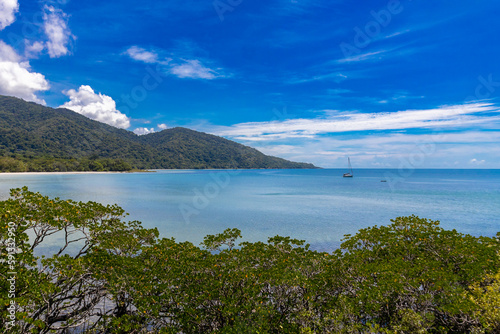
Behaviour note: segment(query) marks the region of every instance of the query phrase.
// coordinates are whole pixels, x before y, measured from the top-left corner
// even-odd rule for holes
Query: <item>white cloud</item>
[[[182,50],[178,52],[182,55],[171,55],[160,60],[160,55],[155,51],[149,51],[143,48],[136,46],[132,46],[124,53],[134,60],[150,64],[159,64],[165,67],[165,72],[180,78],[211,80],[228,77],[223,73],[221,68],[213,69],[205,64],[211,62],[200,59],[196,59],[190,54],[192,51]]]
[[[341,63],[347,63],[364,61],[369,60],[380,60],[389,52],[393,50],[380,50],[378,51],[370,52],[362,54],[358,54],[354,56],[349,57],[340,59],[336,62]]]
[[[117,110],[115,101],[110,97],[100,93],[96,94],[90,86],[86,85],[83,85],[79,87],[78,91],[72,89],[62,92],[70,98],[70,101],[62,105],[61,108],[66,108],[72,110],[89,118],[118,128],[123,128],[125,129],[130,127],[130,121],[128,117]]]
[[[28,40],[25,40],[25,56],[28,58],[35,58],[44,50],[45,46],[44,42],[36,41],[31,44]]]
[[[470,160],[470,163],[474,165],[481,165],[485,163],[485,160],[478,160],[475,158],[474,158]]]
[[[15,21],[15,14],[18,12],[19,8],[19,4],[17,0],[1,0],[0,3],[0,30],[4,29]]]
[[[67,23],[68,19],[68,15],[61,10],[50,6],[45,5],[44,8],[43,18],[44,22],[43,28],[48,38],[48,42],[46,44],[50,58],[54,58],[60,57],[70,53],[68,45],[74,37],[71,33]]]
[[[321,75],[317,75],[312,77],[304,78],[298,77],[300,78],[292,78],[287,80],[286,83],[289,84],[299,84],[326,80],[335,81],[333,82],[339,83],[347,79],[348,75],[338,72],[332,72],[334,73],[330,73]]]
[[[126,54],[130,57],[135,60],[140,61],[147,63],[157,63],[158,61],[158,56],[155,52],[151,52],[137,46],[132,46],[124,53]]]
[[[159,124],[157,125],[159,129],[163,130],[168,128],[168,126],[166,124],[162,123],[163,124]]]
[[[319,134],[359,131],[388,130],[396,130],[418,128],[460,127],[474,125],[487,125],[500,120],[500,116],[481,117],[478,113],[500,113],[500,108],[490,103],[473,103],[464,105],[446,106],[433,109],[415,110],[410,110],[388,113],[355,113],[334,111],[330,113],[326,109],[327,117],[311,119],[293,119],[281,121],[258,122],[242,123],[227,127],[218,127],[211,130],[218,135],[232,137],[240,140],[263,141],[294,138],[311,138]]]
[[[143,127],[139,127],[141,128],[136,128],[133,132],[138,135],[144,135],[156,132],[154,128],[150,128],[150,129]]]
[[[276,144],[268,142],[254,142],[252,146],[264,153],[278,156],[295,161],[313,162],[316,166],[345,168],[348,155],[356,167],[370,168],[379,167],[395,168],[412,166],[416,168],[469,168],[473,165],[490,168],[500,168],[500,148],[497,144],[500,140],[500,131],[466,131],[461,132],[422,134],[399,134],[376,133],[354,138],[348,135],[324,136],[317,137],[312,140],[305,139],[295,142],[290,140],[284,144]],[[477,155],[490,157],[486,161],[476,159]]]
[[[491,144],[500,142],[500,131],[489,131],[485,132],[475,131],[470,131],[466,132],[425,134],[385,134],[377,136],[373,135],[354,139],[350,138],[347,140],[332,140],[331,144],[336,147],[347,146],[349,145],[354,146],[376,147],[402,145],[420,143],[452,144],[455,143],[471,143],[482,144],[491,143]]]
[[[337,88],[335,89],[328,89],[327,92],[330,95],[337,96],[345,94],[351,93],[354,91],[347,89]]]
[[[203,79],[212,80],[223,76],[218,72],[205,66],[198,60],[182,60],[181,63],[171,65],[170,72],[171,73],[180,78]]]
[[[402,163],[410,161],[417,168],[469,168],[473,165],[490,168],[500,168],[500,148],[497,144],[500,140],[500,108],[491,103],[478,102],[469,104],[420,110],[408,110],[392,113],[368,113],[325,111],[323,116],[313,119],[287,119],[278,121],[243,123],[230,126],[199,126],[199,130],[231,138],[244,143],[251,142],[251,146],[267,154],[276,155],[290,160],[310,162],[323,167],[345,167],[348,155],[356,162],[357,166],[366,168],[383,167],[399,168]],[[417,128],[422,129],[415,133],[408,130]],[[485,161],[478,159],[480,154]],[[353,131],[360,132],[353,135]]]
[[[361,53],[354,55],[350,55],[335,61],[336,64],[352,63],[368,61],[377,61],[393,57],[399,57],[408,55],[413,54],[422,50],[423,49],[411,48],[406,45],[402,45],[397,47],[387,49],[383,49],[371,52]]]
[[[8,45],[0,39],[0,61],[7,62],[20,62],[21,58],[12,47]]]
[[[39,73],[31,72],[30,64],[26,61],[23,62],[14,49],[0,40],[0,94],[15,96],[30,101],[36,102],[41,104],[45,104],[44,100],[38,98],[35,94],[36,92],[48,90],[50,86],[43,75]]]

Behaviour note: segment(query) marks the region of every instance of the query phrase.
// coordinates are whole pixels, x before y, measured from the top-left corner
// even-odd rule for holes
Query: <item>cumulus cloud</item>
[[[70,109],[91,119],[119,128],[125,129],[130,127],[130,121],[128,117],[117,110],[115,101],[110,97],[100,93],[96,94],[90,86],[86,85],[81,85],[78,90],[71,89],[63,92],[66,95],[71,99],[60,107]]]
[[[71,41],[74,37],[71,33],[67,23],[68,19],[68,15],[61,10],[57,9],[52,6],[44,5],[43,21],[44,21],[43,27],[48,40],[46,46],[50,57],[53,58],[61,57],[70,53],[68,46]]]
[[[50,86],[43,75],[39,73],[32,72],[30,66],[29,62],[20,60],[21,59],[14,49],[0,40],[0,94],[14,96],[30,101],[36,102],[41,104],[45,104],[44,100],[37,97],[35,93],[48,90]]]
[[[139,127],[141,128],[136,128],[133,132],[138,135],[145,135],[147,134],[156,132],[154,128],[150,128],[150,129],[143,127]]]
[[[157,125],[159,129],[163,130],[168,128],[168,126],[166,124],[162,123],[163,124],[159,124]]]
[[[15,14],[18,12],[19,8],[19,4],[17,0],[1,0],[0,3],[0,30],[4,29],[15,21]]]
[[[12,47],[8,45],[0,39],[0,61],[9,62],[20,62],[21,58]]]
[[[210,61],[195,58],[190,52],[184,51],[185,52],[180,51],[181,55],[173,54],[168,57],[162,57],[155,51],[149,51],[143,48],[136,46],[132,46],[124,53],[134,60],[143,62],[149,64],[160,64],[165,68],[165,72],[176,77],[181,78],[211,80],[228,77],[226,76],[221,68],[212,68],[207,65]]]

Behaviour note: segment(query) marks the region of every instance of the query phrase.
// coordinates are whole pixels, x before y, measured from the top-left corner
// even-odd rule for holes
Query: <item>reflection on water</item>
[[[174,237],[179,241],[190,241],[198,245],[205,235],[218,233],[226,228],[235,227],[241,229],[244,239],[250,241],[264,240],[278,234],[304,239],[316,249],[329,250],[337,247],[344,234],[354,234],[358,229],[374,225],[388,224],[392,218],[413,214],[441,221],[444,228],[453,228],[465,233],[491,236],[500,230],[500,170],[417,170],[410,176],[393,182],[384,175],[394,175],[398,171],[374,170],[357,170],[354,179],[342,179],[342,170],[325,170],[262,170],[228,171],[158,171],[154,173],[134,173],[98,174],[0,175],[0,198],[7,199],[9,189],[26,185],[33,191],[38,191],[50,196],[85,201],[95,201],[107,204],[117,203],[130,213],[127,219],[142,221],[145,227],[157,227],[163,237]],[[384,178],[389,182],[380,182]]]

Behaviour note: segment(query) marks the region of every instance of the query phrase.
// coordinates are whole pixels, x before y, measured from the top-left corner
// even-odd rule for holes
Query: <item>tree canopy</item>
[[[388,226],[375,226],[363,229],[353,236],[346,236],[340,248],[331,253],[314,251],[303,241],[280,236],[269,238],[267,242],[239,242],[242,233],[236,228],[206,237],[200,246],[160,237],[157,230],[143,228],[138,221],[125,222],[126,213],[119,206],[50,198],[23,188],[12,190],[10,199],[0,202],[0,237],[1,249],[0,274],[0,310],[3,333],[314,333],[497,333],[500,329],[500,264],[498,253],[500,246],[497,238],[477,237],[442,229],[438,222],[413,216],[395,218]]]

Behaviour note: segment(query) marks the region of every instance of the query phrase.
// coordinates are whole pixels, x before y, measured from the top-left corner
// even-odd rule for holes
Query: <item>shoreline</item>
[[[123,174],[130,173],[149,172],[153,172],[151,171],[128,171],[124,172],[114,171],[100,171],[96,172],[90,171],[70,171],[68,172],[2,172],[1,171],[0,176],[5,175],[68,175],[89,174]]]
[[[337,170],[342,170],[345,168],[310,168],[304,169],[300,168],[294,169],[278,169],[268,168],[240,169],[237,168],[233,169],[158,169],[142,170],[120,171],[78,171],[56,172],[0,172],[0,177],[3,175],[9,176],[18,175],[80,175],[91,174],[95,175],[108,174],[122,174],[145,173],[155,173],[159,171],[170,171],[174,172],[183,171],[238,171],[261,170]],[[475,171],[486,170],[495,171],[500,170],[500,168],[424,168],[415,168],[415,170],[422,171],[428,170],[429,171],[452,170]],[[367,170],[394,171],[398,169],[394,168],[357,168],[357,170]]]
[[[294,168],[290,169],[284,168],[263,168],[241,169],[237,168],[231,169],[227,169],[223,168],[221,169],[213,168],[215,169],[149,169],[141,170],[119,171],[78,171],[56,172],[0,172],[0,176],[3,175],[64,175],[68,175],[75,174],[73,175],[84,174],[121,174],[144,173],[155,173],[158,171],[233,171],[256,170],[307,170],[324,169],[322,168]]]

